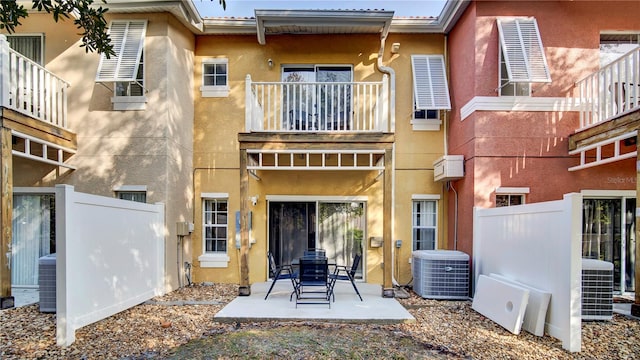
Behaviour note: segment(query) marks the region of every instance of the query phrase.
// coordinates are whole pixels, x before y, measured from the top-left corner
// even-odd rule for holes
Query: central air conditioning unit
[[[613,270],[614,266],[612,263],[593,259],[582,259],[582,320],[611,320],[613,316]]]
[[[420,297],[431,299],[460,299],[467,300],[469,297],[469,255],[461,251],[447,250],[420,250],[412,252],[412,273],[414,281],[413,289]]]
[[[54,253],[39,258],[38,282],[39,284],[39,308],[41,312],[56,312],[56,254]]]

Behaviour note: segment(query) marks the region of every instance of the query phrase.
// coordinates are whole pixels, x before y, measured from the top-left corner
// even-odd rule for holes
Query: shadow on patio
[[[395,323],[414,322],[415,318],[394,298],[383,298],[381,286],[376,284],[356,283],[363,298],[361,302],[349,282],[338,282],[335,287],[335,302],[331,301],[331,306],[306,304],[296,307],[295,299],[289,300],[292,289],[292,283],[286,280],[279,280],[266,301],[264,298],[272,281],[256,283],[251,286],[251,295],[238,297],[231,302],[215,315],[214,319],[221,322],[238,322],[271,321],[280,320],[284,321],[311,320],[322,320],[334,322],[367,323]]]

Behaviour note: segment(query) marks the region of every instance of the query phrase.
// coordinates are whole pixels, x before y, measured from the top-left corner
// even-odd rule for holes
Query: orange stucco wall
[[[449,36],[450,77],[452,100],[454,105],[449,138],[449,153],[465,155],[465,178],[452,183],[458,194],[457,232],[453,220],[449,224],[450,241],[455,232],[458,236],[458,248],[472,254],[472,206],[494,207],[496,187],[528,187],[531,192],[525,196],[528,203],[561,199],[563,194],[585,190],[636,190],[635,160],[631,159],[589,169],[571,172],[567,169],[578,164],[578,158],[568,155],[568,137],[579,127],[579,114],[574,111],[476,111],[466,118],[461,120],[460,108],[478,96],[493,97],[497,96],[499,66],[497,17],[532,16],[536,18],[550,71],[552,82],[547,84],[534,84],[532,97],[571,98],[574,94],[574,83],[599,69],[599,36],[601,31],[626,30],[640,31],[640,21],[630,13],[640,14],[640,2],[535,1],[482,1],[472,3]],[[454,205],[450,204],[448,213],[450,220],[454,218]]]

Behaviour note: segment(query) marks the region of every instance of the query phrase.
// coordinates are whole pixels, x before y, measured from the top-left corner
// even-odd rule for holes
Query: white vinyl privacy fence
[[[485,209],[474,208],[474,234],[473,244],[474,284],[476,284],[480,275],[499,274],[525,284],[552,293],[546,318],[545,332],[552,336],[561,340],[565,349],[574,352],[581,351],[581,225],[582,194],[566,194],[562,200],[516,206]]]
[[[75,330],[136,305],[164,292],[164,204],[147,204],[75,192],[73,186],[57,185],[56,190],[56,241],[57,249],[56,278],[57,342],[59,346],[69,346],[75,339]]]

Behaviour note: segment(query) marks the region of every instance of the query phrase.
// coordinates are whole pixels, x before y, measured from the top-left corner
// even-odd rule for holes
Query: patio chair
[[[267,253],[269,265],[270,274],[271,272],[273,275],[273,280],[271,285],[265,297],[265,301],[266,300],[273,288],[275,284],[278,280],[290,280],[292,283],[294,291],[295,292],[297,288],[297,283],[298,273],[293,271],[292,265],[282,265],[278,267],[275,262],[275,260],[271,252]],[[290,300],[292,299],[293,293],[290,296]]]
[[[328,264],[326,258],[320,258],[304,257],[300,259],[300,275],[295,293],[296,293],[296,309],[299,304],[328,304],[330,308],[331,290],[332,290],[328,278]]]
[[[355,283],[354,277],[359,265],[361,258],[361,254],[355,254],[352,262],[351,269],[343,265],[336,265],[334,272],[331,274],[329,274],[329,278],[331,286],[331,292],[334,297],[335,302],[335,295],[333,292],[334,287],[337,280],[350,281],[356,293],[359,297],[362,302],[363,300]]]
[[[304,251],[303,257],[311,257],[326,258],[326,251],[323,249],[310,249]]]

